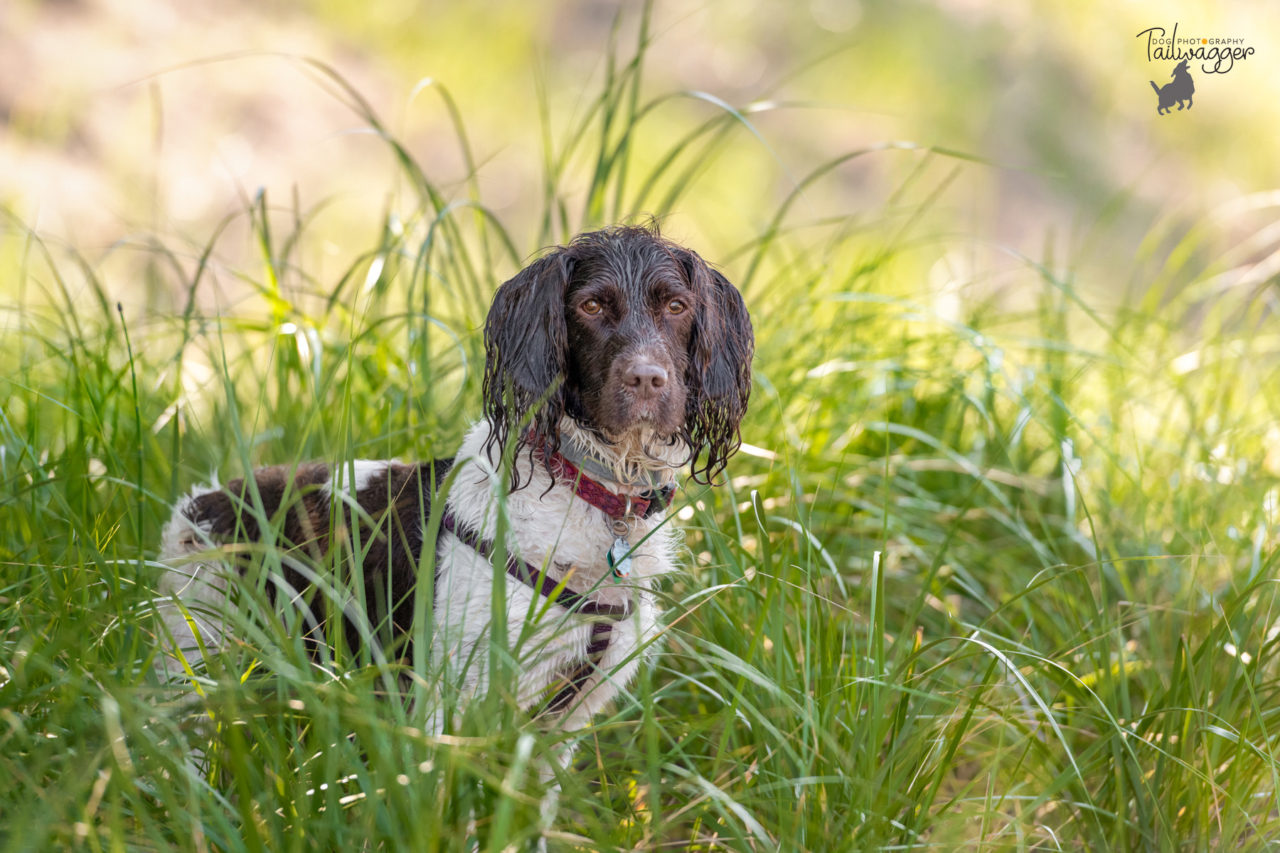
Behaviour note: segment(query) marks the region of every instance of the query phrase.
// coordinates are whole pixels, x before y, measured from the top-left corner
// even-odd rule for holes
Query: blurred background
[[[667,229],[717,260],[760,230],[813,169],[853,150],[899,142],[946,152],[932,159],[894,149],[847,161],[805,188],[793,207],[796,218],[890,217],[913,181],[939,232],[981,238],[945,259],[949,268],[985,268],[984,287],[998,287],[1002,254],[1067,254],[1083,288],[1096,266],[1114,291],[1117,265],[1127,269],[1158,221],[1202,222],[1279,183],[1280,163],[1273,150],[1280,124],[1280,7],[1268,3],[1044,2],[821,0],[746,3],[709,1],[654,6],[643,86],[645,98],[674,92],[645,118],[651,156],[727,104],[744,112],[718,157],[698,168],[697,185],[664,220]],[[46,239],[69,244],[93,261],[142,235],[198,251],[227,217],[215,254],[232,267],[251,246],[243,212],[260,189],[273,204],[308,214],[312,271],[343,270],[402,203],[403,176],[390,151],[352,106],[354,89],[444,192],[466,196],[466,179],[474,173],[484,204],[499,216],[522,253],[539,248],[538,214],[547,156],[584,116],[606,73],[608,51],[632,55],[641,6],[588,0],[447,2],[239,2],[176,4],[155,0],[10,0],[0,6],[0,204]],[[1195,73],[1195,107],[1161,117],[1149,82],[1168,83],[1172,62],[1148,62],[1143,29],[1176,25],[1180,35],[1242,38],[1257,51],[1225,74]],[[165,310],[165,293],[129,286],[126,274],[109,282],[119,299]],[[449,99],[475,153],[472,165],[462,155]],[[1226,217],[1214,226],[1252,234],[1253,225]]]

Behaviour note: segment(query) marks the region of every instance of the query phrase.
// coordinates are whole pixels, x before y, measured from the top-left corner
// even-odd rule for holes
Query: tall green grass
[[[1275,237],[1259,226],[1242,245],[1226,245],[1213,223],[1157,225],[1128,268],[1091,281],[1087,242],[940,289],[927,283],[970,238],[944,238],[938,196],[968,159],[904,145],[851,154],[795,177],[796,193],[760,209],[760,233],[734,246],[696,246],[743,288],[759,337],[754,394],[741,452],[718,489],[688,486],[677,500],[690,569],[668,585],[662,651],[617,709],[570,736],[517,714],[502,687],[462,710],[449,737],[423,733],[436,673],[422,660],[407,675],[372,657],[339,656],[317,668],[279,620],[247,620],[204,676],[194,705],[160,688],[148,667],[159,646],[151,610],[159,530],[174,499],[193,484],[266,463],[450,455],[479,404],[480,324],[491,291],[539,247],[595,226],[679,209],[717,156],[771,157],[744,110],[690,92],[648,96],[642,77],[648,18],[633,49],[614,40],[597,97],[566,128],[546,115],[543,208],[525,241],[486,207],[477,181],[446,193],[332,69],[309,65],[383,140],[400,165],[404,191],[376,243],[337,277],[317,278],[308,265],[308,231],[319,217],[261,196],[202,245],[121,245],[99,260],[48,243],[11,217],[0,238],[6,302],[0,322],[0,841],[7,850],[508,850],[545,837],[551,849],[859,850],[874,849],[1263,850],[1280,837],[1274,532],[1280,459],[1272,282],[1249,279],[1251,262]],[[891,205],[873,215],[803,219],[803,192],[867,157],[880,167],[913,163]],[[176,294],[176,310],[134,315],[117,308],[109,262],[132,253],[154,292]],[[566,739],[579,742],[552,828],[539,826],[540,766]],[[645,121],[685,100],[702,110],[681,137],[654,138]],[[220,260],[230,233],[248,234],[258,262],[230,270]],[[470,164],[464,110],[437,85]],[[248,611],[272,608],[261,589],[245,588]]]

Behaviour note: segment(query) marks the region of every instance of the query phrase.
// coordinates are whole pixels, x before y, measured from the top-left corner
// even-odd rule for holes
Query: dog
[[[1183,103],[1185,99],[1187,108],[1192,107],[1192,97],[1194,93],[1194,84],[1189,72],[1187,60],[1182,60],[1175,67],[1172,73],[1172,81],[1162,88],[1157,86],[1154,81],[1149,81],[1158,96],[1158,114],[1166,114],[1176,102],[1179,110],[1184,109]]]
[[[181,680],[195,673],[204,654],[229,644],[237,576],[250,570],[262,544],[275,545],[281,561],[265,587],[280,607],[297,606],[306,640],[322,656],[333,640],[376,652],[374,660],[411,661],[415,608],[428,593],[432,617],[430,660],[450,668],[466,697],[489,687],[489,644],[496,572],[506,581],[505,637],[515,639],[516,683],[509,686],[521,707],[569,730],[582,727],[626,688],[661,630],[656,583],[676,567],[677,541],[665,519],[683,468],[699,482],[712,483],[741,443],[739,426],[749,400],[754,339],[750,316],[736,287],[692,251],[662,237],[656,226],[617,226],[583,234],[536,260],[497,290],[484,325],[483,417],[469,429],[455,458],[418,463],[360,460],[332,467],[321,463],[267,467],[220,487],[198,487],[178,503],[162,533],[159,617],[169,646],[156,662],[163,680]],[[329,576],[325,570],[356,579],[364,594]]]

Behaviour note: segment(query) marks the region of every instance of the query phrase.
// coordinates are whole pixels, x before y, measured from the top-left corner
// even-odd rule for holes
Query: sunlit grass
[[[689,571],[669,584],[663,651],[620,705],[583,734],[548,841],[552,849],[1262,849],[1280,833],[1274,540],[1280,440],[1275,424],[1277,335],[1266,281],[1226,288],[1221,277],[1251,257],[1214,239],[1214,224],[1157,234],[1113,280],[1075,281],[1082,258],[1016,259],[1000,278],[933,282],[930,272],[956,243],[932,225],[936,199],[966,158],[889,145],[851,157],[912,157],[920,165],[877,218],[806,220],[786,198],[760,210],[761,232],[735,246],[696,246],[743,288],[759,335],[756,381],[741,452],[719,488],[686,487],[676,505],[687,535]],[[535,241],[519,245],[470,182],[457,196],[442,192],[339,76],[316,67],[400,160],[408,203],[387,216],[380,241],[332,279],[308,272],[308,213],[260,196],[242,214],[260,259],[252,270],[219,265],[220,230],[199,246],[116,247],[146,257],[150,285],[177,296],[178,312],[133,316],[118,310],[103,269],[10,220],[0,240],[7,303],[0,320],[0,837],[9,849],[508,849],[540,836],[538,762],[565,737],[519,716],[501,688],[465,709],[448,738],[423,733],[433,671],[340,654],[316,667],[282,621],[248,617],[206,675],[194,706],[160,690],[148,668],[158,644],[150,609],[159,531],[172,501],[191,485],[269,462],[450,455],[478,406],[479,323],[493,287],[540,247],[592,226],[672,211],[735,132],[754,139],[749,112],[703,101],[706,119],[641,163],[633,157],[648,114],[674,99],[644,95],[641,49],[614,48],[600,95],[568,130],[547,124],[545,207]],[[247,613],[273,609],[260,586],[244,584]],[[835,161],[796,178],[805,187],[837,173]],[[464,109],[442,88],[465,151]],[[1126,299],[1130,278],[1155,284]]]

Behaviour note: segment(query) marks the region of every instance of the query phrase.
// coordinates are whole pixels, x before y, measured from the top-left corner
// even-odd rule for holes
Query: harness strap
[[[608,649],[611,637],[611,624],[629,615],[631,611],[630,603],[619,606],[596,602],[581,594],[559,586],[545,571],[539,571],[527,563],[508,555],[506,570],[508,575],[526,584],[537,593],[570,611],[590,616],[605,617],[608,621],[593,621],[591,628],[591,635],[586,650],[586,660],[565,675],[563,686],[543,704],[542,712],[557,712],[567,709],[577,695],[583,692],[591,675],[597,671]],[[492,540],[482,539],[471,529],[460,524],[451,513],[446,512],[440,525],[485,559],[491,559],[495,547]]]
[[[563,686],[543,705],[543,712],[553,713],[566,710],[574,698],[585,690],[586,684],[591,675],[598,670],[609,645],[611,634],[611,624],[596,621],[592,626],[591,638],[587,647],[587,659],[573,670],[565,674]]]
[[[566,587],[558,589],[559,584],[546,573],[508,554],[506,566],[507,574],[527,585],[537,593],[570,611],[592,616],[602,616],[616,621],[628,616],[631,611],[630,604],[618,605],[606,604],[594,601]],[[495,548],[492,540],[482,539],[472,530],[460,524],[451,513],[446,512],[441,521],[442,528],[452,533],[461,541],[486,559],[491,559]]]

